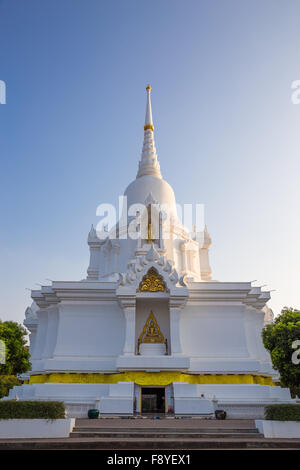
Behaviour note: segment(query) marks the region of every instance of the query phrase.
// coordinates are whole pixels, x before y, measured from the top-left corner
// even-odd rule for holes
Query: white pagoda
[[[230,418],[262,418],[265,404],[291,402],[289,390],[277,386],[269,355],[263,347],[261,336],[269,293],[251,285],[251,282],[221,282],[212,280],[209,259],[210,236],[206,228],[201,233],[189,232],[178,219],[174,190],[162,177],[155,147],[150,95],[151,89],[148,85],[143,150],[136,177],[126,189],[127,207],[132,210],[127,218],[125,213],[105,237],[92,227],[88,237],[90,260],[86,279],[77,281],[53,281],[51,285],[32,291],[33,305],[26,310],[25,326],[30,330],[30,349],[32,366],[27,383],[10,391],[9,400],[17,395],[20,400],[60,400],[65,402],[70,417],[86,417],[88,409],[98,408],[102,416],[168,412],[177,415],[212,415],[215,407],[225,410]]]

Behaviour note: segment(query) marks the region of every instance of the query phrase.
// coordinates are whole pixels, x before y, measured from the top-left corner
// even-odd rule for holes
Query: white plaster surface
[[[70,432],[72,431],[75,425],[75,418],[69,418],[65,419],[50,420],[42,419],[20,419],[0,420],[0,438],[56,438],[69,437]]]
[[[185,383],[173,383],[174,397],[174,411],[176,415],[193,414],[209,415],[214,413],[214,406],[212,400],[202,397],[196,385]]]
[[[300,422],[294,421],[284,421],[262,420],[255,420],[255,424],[259,431],[263,434],[265,438],[300,438]]]
[[[166,348],[165,344],[161,343],[153,343],[155,344],[147,343],[142,343],[141,342],[139,350],[141,356],[158,356],[165,355],[166,349]]]

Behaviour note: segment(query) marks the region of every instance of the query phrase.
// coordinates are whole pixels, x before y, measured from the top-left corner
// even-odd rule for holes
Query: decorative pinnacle
[[[162,178],[160,170],[160,166],[157,157],[154,139],[154,128],[152,119],[151,96],[150,98],[151,86],[148,84],[146,88],[147,92],[146,115],[145,119],[144,132],[144,139],[141,159],[139,163],[139,167],[137,175],[137,178],[142,176],[149,175],[154,176],[158,178]]]
[[[149,86],[148,84],[146,88],[147,92],[147,100],[146,113],[144,129],[145,131],[149,129],[153,131],[154,129],[152,118],[151,98],[150,96],[151,88],[150,84]]]

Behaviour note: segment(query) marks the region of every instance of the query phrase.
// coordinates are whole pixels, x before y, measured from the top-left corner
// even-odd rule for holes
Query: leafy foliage
[[[274,405],[269,405],[265,407],[265,420],[286,421],[300,421],[300,405],[296,404],[276,404]]]
[[[40,401],[22,401],[9,400],[5,401],[0,401],[0,419],[47,419],[52,420],[65,418],[65,406],[63,402],[55,401],[44,402]]]
[[[8,321],[2,322],[0,319],[0,340],[4,341],[6,349],[6,364],[0,364],[0,375],[14,375],[24,373],[32,368],[29,359],[30,355],[26,343],[26,337],[27,333],[24,327],[16,322]]]
[[[8,375],[0,375],[0,399],[8,395],[10,389],[14,387],[14,386],[21,385],[21,383],[17,377],[16,376]]]
[[[297,387],[300,387],[300,363],[296,364],[292,362],[292,356],[296,350],[292,347],[292,343],[296,340],[300,340],[300,311],[292,308],[285,307],[279,316],[275,318],[274,323],[267,325],[262,331],[262,337],[264,346],[270,353],[274,369],[279,372],[281,385],[292,388],[290,390],[297,390]]]

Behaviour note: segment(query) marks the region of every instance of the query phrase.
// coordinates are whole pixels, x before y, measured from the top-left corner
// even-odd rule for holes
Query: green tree
[[[24,327],[16,322],[8,321],[2,322],[0,319],[0,340],[4,342],[6,355],[4,364],[0,364],[0,398],[8,394],[10,388],[21,383],[20,382],[15,375],[23,373],[31,369],[31,364],[29,360],[30,354],[29,356],[28,346],[26,346],[26,339],[27,333]]]
[[[29,370],[30,370],[31,366],[29,359],[30,355],[26,343],[26,339],[27,333],[24,327],[16,322],[8,321],[2,322],[0,319],[0,340],[4,341],[6,350],[6,359],[5,364],[0,364],[0,375],[14,375],[24,373]]]
[[[279,372],[280,376],[280,382],[282,386],[291,388],[292,394],[298,393],[300,385],[300,366],[295,359],[300,358],[300,354],[297,353],[297,349],[300,349],[298,344],[296,348],[292,346],[295,340],[300,341],[300,310],[284,307],[280,315],[276,317],[273,323],[266,325],[262,331],[262,337],[265,348],[270,352],[273,368]]]

